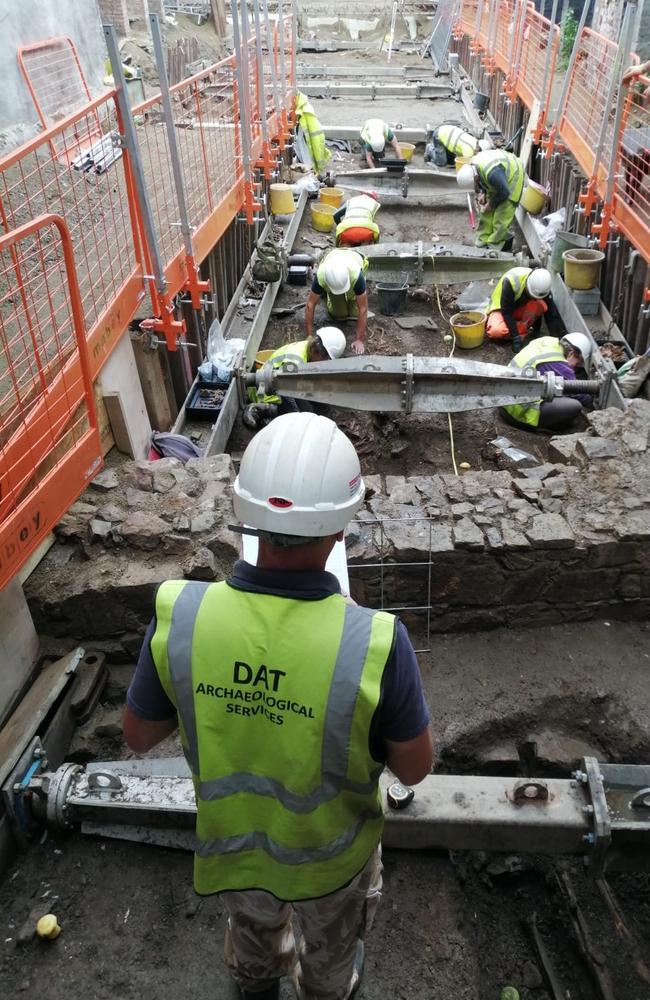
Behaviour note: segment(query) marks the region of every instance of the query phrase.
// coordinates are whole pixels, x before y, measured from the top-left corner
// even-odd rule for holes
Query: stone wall
[[[648,462],[650,403],[635,399],[625,414],[611,409],[589,415],[589,431],[552,438],[549,463],[532,468],[470,472],[462,476],[366,477],[367,505],[348,532],[347,543],[352,595],[362,603],[399,608],[417,638],[429,613],[431,630],[440,632],[512,625],[544,625],[601,617],[646,619],[650,610],[650,466]],[[229,530],[234,469],[228,455],[182,463],[174,459],[130,463],[102,472],[56,528],[60,539],[26,584],[26,594],[39,633],[101,645],[113,659],[134,657],[152,612],[155,588],[162,580],[181,576],[209,580],[224,579],[238,553],[238,537]],[[430,612],[408,610],[430,605]]]
[[[128,15],[127,0],[98,0],[98,4],[103,25],[108,24],[114,25],[117,33],[120,37],[124,37],[128,34],[129,28],[129,20]]]

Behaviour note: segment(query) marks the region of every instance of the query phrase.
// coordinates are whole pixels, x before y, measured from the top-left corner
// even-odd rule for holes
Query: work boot
[[[280,989],[280,980],[278,979],[273,982],[271,986],[263,990],[254,992],[249,990],[245,990],[240,987],[240,993],[243,1000],[278,1000]]]
[[[257,431],[262,425],[261,416],[258,404],[252,403],[245,407],[242,416],[242,421],[247,428],[253,431]]]

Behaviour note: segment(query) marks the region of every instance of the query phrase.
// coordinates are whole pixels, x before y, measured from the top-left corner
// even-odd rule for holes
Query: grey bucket
[[[564,231],[557,231],[549,262],[550,268],[558,273],[563,273],[563,254],[566,250],[573,249],[583,249],[588,247],[589,241],[587,237],[577,234],[571,233]]]
[[[489,105],[490,100],[489,95],[479,92],[475,92],[472,103],[474,107],[477,111],[482,112],[486,111]]]
[[[408,285],[406,282],[392,283],[385,282],[377,285],[381,314],[389,316],[398,315],[402,314],[405,306],[408,289]]]

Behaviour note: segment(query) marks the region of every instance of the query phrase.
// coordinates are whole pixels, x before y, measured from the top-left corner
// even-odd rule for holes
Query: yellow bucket
[[[334,206],[320,201],[310,202],[310,207],[312,224],[314,229],[320,232],[327,232],[331,231],[334,222],[333,217],[336,210]]]
[[[333,206],[336,210],[341,206],[345,193],[343,189],[336,187],[323,187],[319,193],[320,202]]]
[[[286,215],[295,213],[295,205],[293,197],[293,190],[291,185],[282,183],[275,183],[270,185],[270,209],[272,214],[277,215]]]
[[[529,179],[524,187],[520,203],[523,209],[531,215],[539,215],[545,207],[548,195],[546,188]]]
[[[456,156],[455,161],[455,168],[457,172],[461,169],[461,167],[467,164],[471,163],[472,157],[464,157]]]
[[[453,315],[449,321],[455,335],[457,345],[462,349],[471,349],[478,348],[484,341],[486,322],[486,314],[478,311],[468,311]]]
[[[262,350],[257,352],[255,359],[255,369],[257,370],[263,367],[263,366],[270,358],[274,352],[273,348],[268,350]]]
[[[402,158],[408,162],[411,162],[415,149],[415,145],[411,143],[401,142],[399,144]]]
[[[572,289],[587,290],[597,287],[599,283],[601,266],[606,254],[599,250],[585,249],[570,249],[563,252],[564,279],[567,286]]]

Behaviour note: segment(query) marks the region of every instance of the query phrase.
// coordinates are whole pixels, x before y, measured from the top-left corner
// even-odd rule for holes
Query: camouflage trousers
[[[324,897],[291,903],[281,901],[267,892],[256,890],[221,893],[229,917],[225,935],[224,956],[229,971],[242,988],[253,992],[269,988],[274,980],[291,974],[299,1000],[346,1000],[356,983],[354,966],[358,943],[370,929],[381,897],[382,879],[381,846],[379,845],[362,870],[348,885]]]

